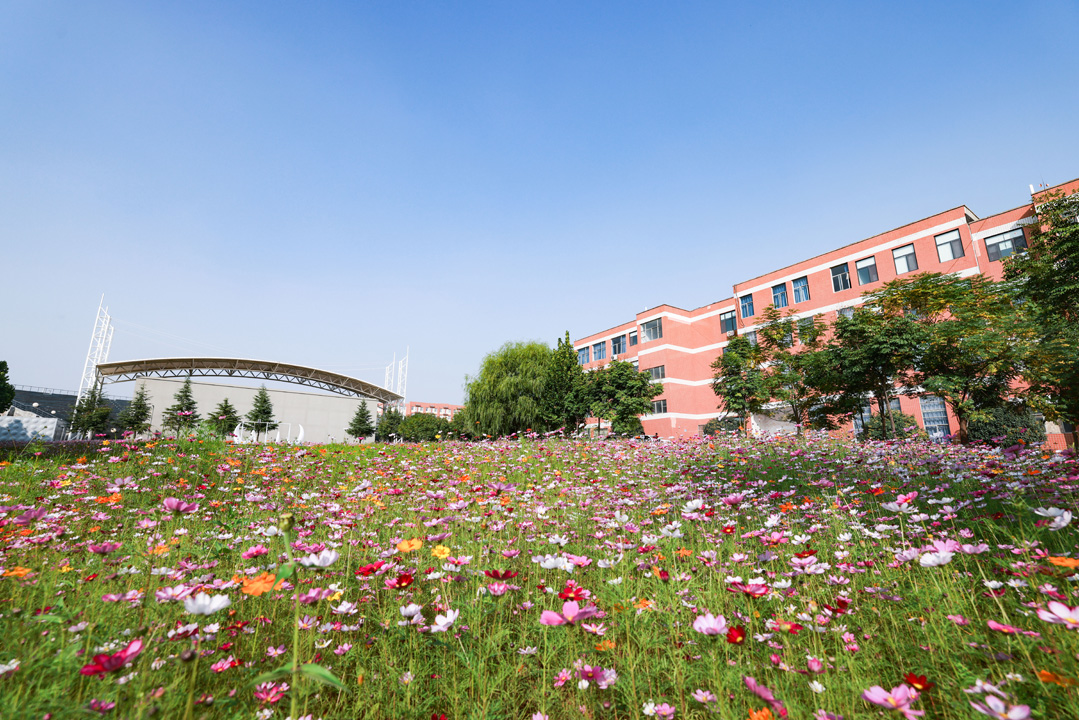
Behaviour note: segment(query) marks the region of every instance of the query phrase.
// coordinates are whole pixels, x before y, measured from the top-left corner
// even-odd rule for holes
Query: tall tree
[[[1004,260],[1005,276],[1017,282],[1022,295],[1028,302],[1036,326],[1037,340],[1024,372],[1024,379],[1028,384],[1028,400],[1051,420],[1065,420],[1073,425],[1073,445],[1079,449],[1079,193],[1067,196],[1057,193],[1036,207],[1037,219],[1030,232],[1027,252],[1014,254]]]
[[[969,421],[987,418],[989,408],[1000,406],[1011,393],[1012,386],[1022,370],[1034,335],[1025,310],[1016,300],[1014,283],[995,283],[981,275],[964,278],[936,273],[923,273],[907,279],[894,280],[884,285],[866,305],[891,317],[908,316],[923,326],[926,336],[911,370],[902,381],[916,392],[927,392],[941,397],[958,420],[960,442],[967,442]]]
[[[653,383],[649,373],[640,371],[630,362],[615,360],[606,366],[589,373],[587,377],[587,394],[591,416],[611,421],[611,429],[615,434],[636,435],[644,432],[638,416],[652,412],[652,399],[664,392],[663,384]]]
[[[15,389],[9,382],[7,361],[0,361],[0,413],[6,411],[11,405],[14,399],[15,393]]]
[[[399,425],[397,432],[401,439],[408,442],[432,442],[444,439],[450,431],[450,421],[429,413],[414,413],[403,419]]]
[[[385,410],[380,418],[376,428],[376,440],[379,442],[388,442],[399,438],[399,428],[405,417],[395,408],[390,408]]]
[[[198,405],[195,401],[195,395],[191,388],[191,378],[189,374],[183,384],[172,398],[175,402],[165,409],[165,414],[161,424],[167,430],[171,430],[174,434],[179,435],[195,428],[199,423]]]
[[[105,402],[99,385],[95,385],[76,404],[71,421],[71,431],[77,436],[85,436],[91,438],[97,435],[105,434],[109,430],[112,408]]]
[[[232,405],[227,396],[216,406],[207,419],[207,423],[211,428],[215,434],[221,437],[227,437],[233,433],[241,422],[241,418],[236,407]]]
[[[810,422],[810,410],[821,402],[822,393],[806,375],[817,360],[815,354],[819,351],[823,341],[825,327],[819,316],[797,320],[790,314],[783,316],[773,304],[761,313],[763,324],[757,332],[761,358],[764,362],[764,377],[768,395],[787,406],[792,420],[798,425],[798,432]]]
[[[712,387],[714,392],[721,401],[721,407],[728,413],[738,418],[740,427],[745,431],[753,413],[760,411],[769,399],[758,346],[752,345],[746,337],[739,335],[731,339],[721,354],[711,365],[714,372]]]
[[[117,422],[123,430],[133,432],[136,436],[149,430],[152,410],[144,383],[139,386],[131,401],[118,415]]]
[[[543,414],[545,382],[552,352],[545,344],[537,342],[506,343],[483,359],[478,376],[467,378],[467,394],[466,407],[468,415],[476,424],[477,433],[493,436],[502,436],[531,429],[537,431],[547,429]]]
[[[578,359],[577,353],[567,331],[563,339],[559,339],[556,347],[549,359],[544,380],[542,399],[542,414],[545,425],[551,429],[563,428],[570,433],[574,432],[584,421],[588,413],[585,376]]]
[[[259,389],[253,401],[252,409],[246,414],[245,418],[254,428],[258,435],[275,429],[280,425],[274,419],[273,405],[267,389],[263,384]]]
[[[366,402],[361,400],[359,405],[347,429],[347,433],[361,441],[373,433],[375,429],[371,414]]]

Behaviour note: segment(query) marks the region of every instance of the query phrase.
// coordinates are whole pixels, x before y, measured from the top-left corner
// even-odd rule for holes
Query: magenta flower
[[[143,650],[143,642],[141,638],[131,642],[123,649],[111,655],[101,654],[94,656],[93,661],[81,668],[80,673],[87,676],[100,675],[119,670],[136,657]]]
[[[251,559],[269,553],[269,549],[262,545],[253,545],[243,552],[241,556],[244,559]]]
[[[710,613],[706,613],[705,615],[697,617],[693,624],[693,629],[700,633],[707,635],[721,635],[726,633],[727,627],[726,621],[724,616],[714,616]]]
[[[1079,606],[1075,607],[1070,607],[1058,601],[1050,601],[1048,604],[1048,610],[1038,609],[1037,613],[1039,618],[1047,622],[1055,624],[1063,624],[1067,629],[1079,630]]]
[[[675,708],[666,703],[663,703],[654,707],[654,713],[657,718],[673,718],[675,715]]]
[[[103,555],[111,554],[121,547],[121,543],[117,542],[106,542],[98,544],[91,544],[86,547],[91,553]]]
[[[179,499],[170,497],[163,500],[163,505],[166,510],[179,514],[188,514],[196,512],[200,506],[196,503],[189,503]]]
[[[544,610],[541,615],[540,623],[545,625],[554,626],[566,624],[572,624],[577,621],[588,619],[592,617],[596,614],[596,610],[593,606],[581,609],[576,601],[568,601],[563,604],[562,613]]]
[[[743,680],[748,689],[763,700],[784,719],[788,716],[788,712],[783,703],[778,700],[770,689],[765,686],[760,684],[752,676],[744,676]]]
[[[915,710],[909,707],[919,696],[918,692],[904,683],[888,691],[879,686],[874,686],[862,693],[862,698],[866,701],[884,708],[899,711],[907,720],[924,714],[924,710]]]

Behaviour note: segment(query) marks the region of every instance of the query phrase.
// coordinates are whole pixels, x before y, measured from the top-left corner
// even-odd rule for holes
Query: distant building
[[[966,277],[980,273],[997,281],[1003,277],[1002,260],[1027,246],[1027,228],[1035,219],[1034,204],[1051,192],[1079,193],[1079,179],[1033,193],[1031,203],[982,218],[963,205],[733,285],[732,296],[690,311],[666,304],[637,313],[634,318],[611,328],[582,337],[574,342],[580,364],[590,371],[616,359],[629,361],[664,385],[664,393],[653,401],[653,412],[641,418],[646,433],[673,436],[701,433],[710,419],[724,416],[711,387],[713,372],[710,366],[736,333],[755,341],[759,314],[771,304],[786,313],[794,309],[796,319],[822,315],[827,322],[863,303],[862,294],[898,277],[919,272],[942,272]],[[933,437],[957,432],[958,422],[940,399],[933,396],[904,396],[899,399],[900,410],[915,417]],[[1047,422],[1050,445],[1064,447],[1067,429]]]
[[[408,416],[419,413],[430,414],[450,420],[459,412],[464,409],[465,406],[442,403],[436,403],[411,401],[406,404],[404,415]]]

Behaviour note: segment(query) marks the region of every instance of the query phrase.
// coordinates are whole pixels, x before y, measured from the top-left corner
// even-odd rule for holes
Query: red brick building
[[[1029,204],[982,218],[963,205],[735,284],[730,297],[690,311],[665,304],[637,314],[633,320],[574,341],[582,365],[589,371],[614,359],[629,360],[664,384],[664,392],[653,404],[653,414],[641,417],[646,433],[673,436],[700,433],[709,419],[723,416],[711,387],[713,362],[734,333],[755,338],[760,313],[771,304],[799,319],[820,315],[829,322],[862,302],[862,295],[895,278],[918,272],[943,272],[965,277],[980,273],[997,280],[1003,275],[1001,260],[1026,246],[1026,228],[1035,220],[1034,204],[1053,192],[1079,193],[1079,179],[1034,193]],[[957,431],[957,421],[938,398],[903,396],[899,400],[900,410],[915,417],[933,436]],[[1064,438],[1059,427],[1048,424],[1051,444],[1063,447]]]
[[[409,416],[413,414],[420,413],[430,414],[450,420],[460,411],[463,410],[463,406],[443,403],[435,403],[414,401],[406,402],[405,412],[405,416]]]

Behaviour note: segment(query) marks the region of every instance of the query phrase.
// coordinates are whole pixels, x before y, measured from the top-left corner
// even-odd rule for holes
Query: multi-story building
[[[406,404],[404,415],[408,416],[417,413],[421,413],[430,414],[450,420],[460,411],[463,409],[463,406],[450,404],[411,401]]]
[[[711,387],[713,373],[711,366],[733,334],[742,334],[754,342],[762,311],[771,304],[798,319],[820,316],[830,322],[863,302],[863,295],[896,278],[920,272],[941,272],[965,277],[981,273],[998,281],[1003,275],[1001,260],[1026,247],[1026,227],[1035,221],[1035,204],[1055,192],[1079,193],[1079,179],[1032,193],[1032,203],[983,218],[963,205],[733,285],[732,297],[689,311],[665,304],[645,311],[631,321],[579,339],[573,344],[586,370],[596,369],[613,359],[629,360],[664,384],[664,392],[653,404],[653,413],[641,418],[646,432],[663,436],[698,434],[710,419],[723,416]],[[941,400],[933,396],[902,396],[899,400],[900,410],[915,417],[934,436],[954,432],[959,425]],[[1063,446],[1062,428],[1049,424],[1050,443]]]

